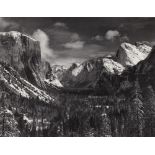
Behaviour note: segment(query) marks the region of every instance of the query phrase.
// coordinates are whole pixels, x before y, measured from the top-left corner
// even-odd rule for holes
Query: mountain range
[[[41,51],[39,42],[30,36],[19,32],[12,31],[10,32],[0,32],[0,81],[1,111],[0,115],[9,115],[5,119],[9,120],[4,123],[4,119],[0,120],[2,130],[0,131],[2,136],[155,136],[154,129],[155,123],[153,122],[155,114],[155,84],[154,80],[155,74],[155,49],[147,41],[137,42],[134,45],[126,42],[122,43],[116,51],[115,55],[111,55],[92,58],[85,61],[80,64],[74,63],[66,69],[64,66],[55,65],[51,66],[49,62],[43,62],[41,58]],[[4,132],[4,127],[7,123],[10,128],[10,132]],[[14,126],[10,126],[11,121],[15,121]]]

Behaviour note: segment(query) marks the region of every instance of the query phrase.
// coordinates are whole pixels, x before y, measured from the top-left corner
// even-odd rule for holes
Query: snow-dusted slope
[[[59,87],[63,87],[63,86],[58,79],[52,79],[54,80],[46,79],[44,80],[47,85],[53,85]]]
[[[103,65],[107,72],[111,74],[116,74],[120,75],[125,69],[126,68],[117,62],[111,59],[105,58],[103,60]]]
[[[94,84],[98,81],[100,77],[103,72],[108,75],[120,75],[125,69],[125,67],[112,59],[111,57],[100,57],[98,58],[94,58],[86,61],[79,65],[74,65],[65,72],[61,81],[62,85],[69,87],[81,87],[94,86]]]
[[[41,100],[42,101],[49,103],[50,101],[54,101],[54,99],[49,96],[46,92],[38,88],[27,81],[21,77],[20,76],[13,68],[5,64],[1,63],[0,64],[0,79],[1,83],[3,81],[5,86],[12,92],[16,94],[16,95],[20,95],[26,98],[37,98]]]
[[[76,68],[72,70],[72,75],[74,76],[78,76],[83,69],[84,69],[84,66],[82,64],[80,65]],[[87,70],[89,71],[89,67]]]
[[[116,56],[117,58],[117,62],[118,62],[124,66],[133,66],[137,64],[139,62],[145,59],[146,59],[146,58],[149,54],[150,53],[152,48],[149,46],[145,44],[135,44],[138,46],[133,45],[129,43],[122,43],[120,47],[117,52]]]
[[[97,62],[99,66],[101,62],[102,63],[102,67],[101,65],[102,68],[98,67],[101,69],[104,69],[107,73],[112,74],[116,74],[120,75],[124,70],[126,68],[117,62],[111,59],[107,58],[100,58],[102,59],[98,59],[96,62],[96,66],[97,64]],[[73,76],[77,76],[84,70],[86,70],[88,73],[94,70],[96,67],[95,65],[90,62],[86,62],[88,63],[84,63],[78,66],[74,69],[72,70],[72,74]]]

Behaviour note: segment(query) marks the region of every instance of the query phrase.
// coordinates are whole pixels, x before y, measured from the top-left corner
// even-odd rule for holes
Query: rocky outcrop
[[[0,35],[0,61],[7,62],[5,63],[9,64],[17,70],[20,74],[23,77],[33,84],[42,87],[44,87],[44,84],[42,79],[41,78],[41,73],[40,69],[41,63],[41,54],[39,42],[27,35],[19,33],[19,32],[12,31],[10,32],[1,32]]]
[[[58,79],[61,80],[63,75],[67,69],[68,68],[63,67],[65,66],[58,65],[55,65],[51,66],[51,71],[54,76]]]

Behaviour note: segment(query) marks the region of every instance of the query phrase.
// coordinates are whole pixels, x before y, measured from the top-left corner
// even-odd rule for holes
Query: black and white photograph
[[[147,17],[47,17],[1,17],[0,20],[0,136],[4,137],[155,137],[155,43],[155,18]]]
[[[24,1],[18,0],[2,0],[0,3],[0,155],[91,155],[150,155],[154,153],[155,135],[155,16],[154,7],[155,2],[152,0],[145,1],[131,0],[69,0],[28,0]]]

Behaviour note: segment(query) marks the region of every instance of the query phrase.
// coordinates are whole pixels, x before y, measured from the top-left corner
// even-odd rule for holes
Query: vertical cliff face
[[[35,85],[42,87],[44,87],[44,84],[41,78],[41,68],[40,70],[41,62],[41,54],[39,42],[27,35],[19,33],[19,32],[12,31],[10,32],[1,32],[0,35],[0,61],[7,62],[5,63],[9,64],[17,70],[20,74],[22,76],[30,82]]]

